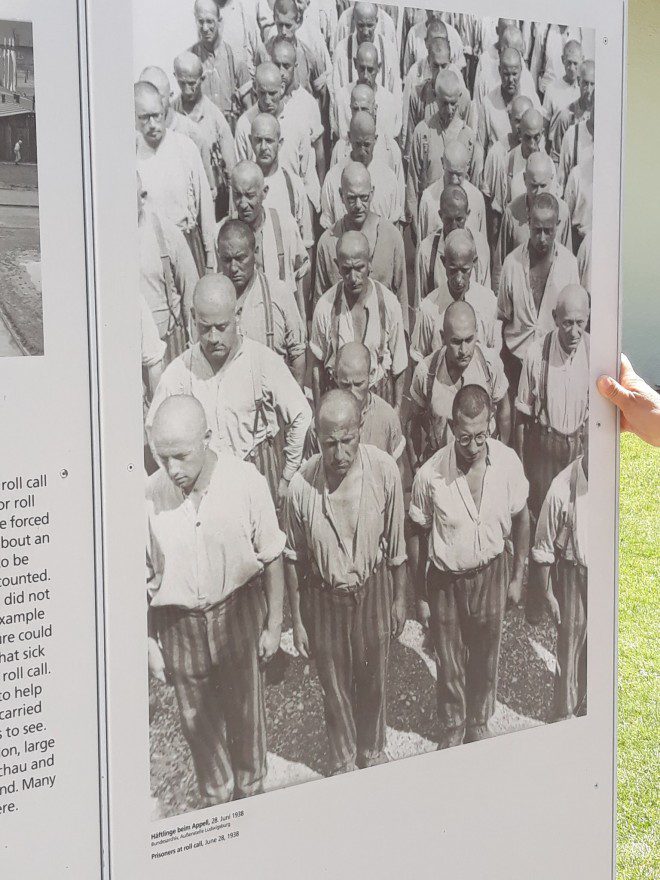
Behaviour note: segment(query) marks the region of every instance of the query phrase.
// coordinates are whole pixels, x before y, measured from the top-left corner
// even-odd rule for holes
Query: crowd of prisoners
[[[486,738],[494,709],[505,604],[523,602],[531,626],[549,612],[557,627],[557,667],[550,721],[585,713],[586,702],[586,518],[592,196],[595,86],[595,33],[578,27],[342,0],[197,0],[191,8],[199,40],[172,59],[172,70],[146,66],[134,87],[148,531],[149,664],[153,676],[173,684],[203,799],[210,804],[260,792],[266,772],[267,729],[263,701],[262,665],[278,650],[285,614],[299,654],[313,658],[323,691],[332,773],[386,761],[385,689],[389,643],[415,614],[428,630],[436,659],[440,747]]]

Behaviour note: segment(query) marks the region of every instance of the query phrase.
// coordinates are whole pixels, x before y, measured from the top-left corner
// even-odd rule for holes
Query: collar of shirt
[[[521,257],[523,269],[529,290],[532,289],[530,276],[531,272],[530,246],[530,242],[526,241],[522,246]],[[553,246],[553,250],[548,279],[549,280],[557,260],[558,254],[558,247],[556,241]]]
[[[241,296],[237,298],[236,305],[236,310],[239,317],[243,311],[260,303],[263,299],[263,277],[261,271],[255,270],[249,285],[246,288]],[[257,291],[257,284],[259,284],[259,290]]]
[[[199,342],[193,344],[190,349],[191,367],[195,373],[202,378],[210,378],[214,376],[220,378],[228,368],[234,364],[234,362],[243,357],[245,353],[244,336],[239,331],[238,336],[238,348],[233,358],[229,360],[216,372],[209,362],[204,353]]]
[[[203,93],[200,98],[189,112],[184,111],[180,98],[177,99],[177,106],[181,108],[180,112],[185,114],[190,119],[194,122],[199,122],[204,118],[205,112],[205,103],[209,101],[209,100]]]
[[[468,484],[466,473],[459,467],[456,454],[456,440],[450,444],[449,455],[447,465],[447,474],[449,481],[455,482],[458,491],[465,505],[470,518],[476,522],[480,520],[480,512],[477,508]],[[490,440],[486,440],[486,469],[484,475],[480,508],[483,508],[483,501],[486,494],[487,486],[492,468],[492,463],[490,451]]]

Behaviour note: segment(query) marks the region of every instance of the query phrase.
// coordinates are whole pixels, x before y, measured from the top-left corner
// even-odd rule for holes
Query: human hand
[[[302,622],[298,622],[293,624],[293,636],[294,646],[299,654],[305,659],[309,659],[311,653],[308,635]]]
[[[287,498],[289,485],[289,481],[284,478],[281,478],[278,485],[277,498],[277,509],[279,510],[283,508]]]
[[[626,355],[622,354],[619,382],[608,376],[600,376],[597,382],[598,390],[603,397],[616,405],[621,413],[620,422],[621,430],[632,432],[651,445],[660,447],[660,395],[656,392],[640,377],[636,374]]]
[[[550,615],[556,626],[559,627],[561,623],[561,614],[558,601],[551,589],[546,594],[546,601]]]
[[[430,623],[430,609],[428,601],[425,599],[416,599],[416,608],[417,618],[424,630],[428,630]]]
[[[150,674],[162,684],[167,684],[167,678],[165,664],[161,648],[155,638],[149,636],[148,641],[148,666]]]
[[[262,632],[259,639],[258,650],[258,657],[263,663],[267,663],[275,654],[279,648],[281,635],[281,627],[266,627]]]

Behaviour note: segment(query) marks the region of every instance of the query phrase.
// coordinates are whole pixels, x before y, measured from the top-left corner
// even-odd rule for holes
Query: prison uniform
[[[259,577],[264,568],[280,556],[286,537],[280,532],[266,482],[253,468],[227,454],[219,456],[209,483],[197,510],[161,469],[147,483],[147,534],[148,592],[167,671],[175,689],[182,730],[190,748],[200,793],[206,807],[260,792],[266,773],[266,724],[261,673],[258,660],[258,642],[266,618],[266,601]]]
[[[210,149],[211,155],[211,162],[214,172],[214,185],[217,189],[220,185],[224,185],[237,160],[234,139],[229,124],[220,110],[206,95],[201,94],[200,98],[190,111],[185,111],[180,96],[176,98],[173,104],[175,111],[195,124]]]
[[[579,80],[572,84],[567,83],[563,76],[550,84],[545,92],[543,103],[543,109],[548,125],[548,140],[551,147],[550,154],[554,162],[558,165],[563,130],[558,136],[559,129],[558,124],[561,114],[569,108],[571,104],[579,99],[580,95]]]
[[[576,165],[593,159],[594,151],[594,138],[587,128],[588,119],[584,119],[570,126],[562,139],[558,171],[558,182],[561,192],[563,193],[571,171]]]
[[[537,516],[553,478],[582,452],[581,429],[588,416],[590,339],[588,334],[584,333],[575,352],[569,355],[562,349],[556,329],[542,339],[537,339],[528,349],[524,360],[515,406],[530,420],[526,426],[523,458],[530,485],[530,511]]]
[[[314,240],[310,208],[304,185],[300,177],[278,165],[277,170],[263,179],[267,188],[263,203],[265,209],[271,207],[277,210],[279,215],[290,215],[296,223],[305,249],[313,248]]]
[[[365,445],[374,446],[390,455],[398,462],[405,448],[405,440],[403,436],[400,419],[391,405],[381,397],[370,391],[362,413],[362,421],[360,431],[360,442]],[[309,430],[306,440],[303,458],[307,460],[320,451],[318,441],[313,424]]]
[[[377,18],[374,37],[376,41],[382,35],[384,42],[397,48],[397,32],[396,25],[392,17],[387,10],[382,7],[378,7]],[[332,48],[333,54],[336,54],[336,48],[340,42],[348,37],[351,33],[355,33],[353,17],[354,9],[350,6],[344,9],[338,17],[335,36],[335,42]]]
[[[439,212],[440,198],[445,187],[444,178],[440,178],[424,190],[420,198],[417,223],[419,240],[423,241],[427,236],[441,228],[442,223]],[[467,178],[460,185],[465,191],[468,201],[468,215],[465,226],[474,234],[487,235],[486,218],[486,209],[483,195]]]
[[[585,236],[591,229],[593,220],[592,210],[593,198],[593,156],[581,162],[571,170],[567,182],[565,192],[565,199],[569,209],[573,235],[572,245],[576,253]]]
[[[493,47],[493,51],[484,52],[480,57],[476,69],[473,93],[473,98],[480,114],[490,92],[501,89],[500,60],[499,52]],[[523,62],[520,78],[519,93],[530,98],[537,97],[534,80],[526,64]]]
[[[318,301],[314,311],[309,347],[315,358],[323,364],[328,381],[333,378],[337,355],[342,346],[348,342],[361,341],[370,350],[371,360],[370,387],[392,405],[393,399],[392,378],[399,376],[407,367],[408,361],[401,308],[396,297],[379,282],[369,279],[370,291],[365,302],[367,320],[364,338],[356,341],[352,315],[344,294],[342,282],[329,289]],[[376,285],[380,285],[383,301],[383,315],[381,313]]]
[[[499,84],[487,94],[480,109],[479,124],[477,131],[477,137],[486,155],[494,144],[498,142],[507,142],[512,130],[509,113],[511,101],[505,101],[500,88]],[[534,109],[543,112],[535,91],[527,96],[532,102]],[[517,94],[524,94],[521,90]]]
[[[429,235],[420,243],[415,260],[415,291],[414,306],[417,310],[423,301],[432,291],[446,282],[446,270],[442,261],[445,245],[442,230],[439,229]],[[477,253],[472,278],[480,285],[490,290],[491,283],[490,270],[490,252],[485,235],[473,232]]]
[[[402,122],[402,106],[400,96],[395,96],[377,82],[374,89],[376,117],[376,129],[378,136],[387,135],[393,138],[398,138],[401,132]],[[331,124],[332,133],[334,138],[344,139],[348,138],[350,124],[352,116],[351,105],[351,94],[356,83],[348,83],[339,90],[334,96]]]
[[[370,244],[370,269],[371,277],[380,282],[396,296],[401,306],[405,332],[409,332],[409,310],[406,265],[403,237],[397,228],[385,218],[371,216],[375,221],[375,231],[371,224],[362,230]],[[345,231],[345,218],[341,218],[333,227],[324,231],[318,243],[316,261],[315,294],[314,300],[315,304],[324,293],[339,282],[341,278],[336,262],[337,247],[340,239]]]
[[[409,515],[412,521],[428,532],[429,568],[427,579],[428,602],[431,613],[431,629],[437,660],[437,706],[441,730],[439,747],[443,748],[486,736],[488,721],[494,712],[496,703],[499,654],[509,579],[505,541],[511,533],[513,518],[525,508],[529,488],[522,466],[514,451],[496,440],[488,439],[485,472],[480,509],[476,507],[465,476],[458,466],[454,442],[440,450],[422,466],[414,478]]]
[[[373,154],[373,161],[378,163],[376,167],[384,164],[393,171],[396,179],[398,189],[402,201],[405,193],[405,180],[401,150],[396,141],[389,135],[380,134],[375,144]],[[351,156],[352,146],[347,139],[339,139],[333,147],[330,162],[330,168],[339,163],[344,166]]]
[[[552,587],[559,604],[561,622],[558,629],[557,644],[557,661],[555,674],[553,707],[550,720],[562,720],[584,712],[586,708],[587,626],[587,548],[589,513],[588,502],[588,481],[583,468],[583,459],[579,457],[553,480],[541,510],[531,557],[538,564],[551,566]]]
[[[403,55],[403,69],[405,74],[418,62],[427,58],[428,50],[426,44],[428,21],[424,20],[415,24],[411,29],[408,34]],[[450,52],[450,62],[461,72],[466,65],[462,40],[456,29],[450,24],[444,21],[447,32],[447,36]]]
[[[549,86],[560,80],[564,76],[563,53],[564,47],[568,41],[574,40],[581,44],[583,37],[583,32],[581,28],[570,28],[552,24],[542,26],[537,23],[535,27],[535,39],[530,62],[530,69],[538,86],[538,92],[544,96]]]
[[[456,381],[452,381],[446,363],[446,349],[442,347],[437,348],[417,364],[413,376],[410,389],[410,397],[413,403],[426,417],[429,430],[428,447],[423,457],[428,458],[430,454],[447,445],[454,437],[449,423],[452,418],[453,401],[459,390],[466,385],[478,385],[486,390],[495,406],[503,400],[508,390],[508,382],[504,374],[503,366],[497,353],[477,343],[471,361]],[[436,373],[432,378],[429,374],[432,370]]]
[[[251,75],[246,65],[235,57],[233,50],[227,42],[220,40],[214,50],[210,50],[200,42],[193,45],[190,51],[199,57],[202,63],[204,74],[202,81],[202,91],[221,111],[233,131],[238,117],[242,109],[237,98],[239,92],[249,90],[251,83]]]
[[[301,612],[323,691],[326,726],[330,747],[332,772],[341,772],[385,762],[387,664],[391,628],[392,582],[387,568],[401,566],[406,560],[404,530],[404,503],[400,475],[395,462],[390,456],[374,447],[361,444],[358,450],[362,479],[357,526],[352,548],[345,545],[333,514],[331,497],[325,481],[321,455],[314,456],[291,481],[287,501],[287,556],[306,576],[301,585]]]
[[[333,58],[331,97],[339,93],[344,86],[353,85],[357,82],[357,73],[355,67],[355,59],[359,45],[355,34],[351,34],[337,43]],[[385,88],[400,102],[402,91],[398,57],[395,44],[390,42],[376,34],[374,41],[379,61],[378,82]]]
[[[293,295],[286,285],[275,279],[269,279],[261,272],[255,271],[252,280],[244,292],[237,299],[236,307],[239,324],[244,335],[270,348],[282,357],[289,365],[306,352],[306,328]]]
[[[197,343],[170,364],[162,375],[146,420],[146,427],[149,432],[157,408],[166,397],[178,394],[191,394],[202,404],[211,433],[211,446],[216,451],[230,450],[239,458],[253,461],[265,475],[275,498],[280,477],[289,480],[300,464],[305,436],[311,420],[311,411],[303,393],[280,356],[254,340],[242,337],[238,353],[216,374]],[[283,421],[286,438],[283,451],[284,463],[278,470],[272,456],[273,442],[280,429],[279,419]]]
[[[521,364],[527,350],[534,340],[555,328],[552,312],[556,306],[559,294],[566,286],[579,284],[577,263],[573,254],[560,244],[555,244],[554,255],[539,310],[537,311],[531,287],[529,243],[521,245],[508,255],[503,264],[498,293],[498,316],[503,322],[503,336],[507,349]]]
[[[428,57],[425,56],[411,67],[405,77],[403,89],[402,134],[404,147],[407,148],[417,123],[424,117],[421,113],[417,118],[411,117],[411,102],[416,94],[421,95],[427,83],[434,90]],[[457,75],[470,104],[470,95],[463,83],[463,77],[458,68],[450,64],[444,69],[453,71]],[[437,102],[434,111],[437,112]],[[416,98],[417,105],[420,98]],[[435,94],[432,98],[435,102]]]
[[[430,119],[439,111],[435,91],[435,83],[428,79],[413,87],[406,97],[404,93],[405,108],[404,112],[407,117],[407,128],[404,134],[406,146],[411,142],[416,125],[421,121]],[[457,74],[461,88],[461,93],[457,107],[457,114],[472,130],[476,130],[478,119],[478,113],[460,74],[451,66],[444,69],[451,70]]]
[[[216,269],[214,229],[215,217],[210,188],[200,155],[193,142],[183,135],[167,130],[158,148],[154,151],[142,142],[137,157],[137,168],[142,184],[157,214],[174,222],[184,234],[194,257],[199,274],[204,274],[206,266]]]
[[[404,221],[404,195],[403,188],[392,169],[382,161],[374,157],[367,167],[370,173],[373,188],[372,211],[393,223],[398,223]],[[321,225],[327,230],[347,213],[340,194],[341,177],[346,163],[337,164],[330,168],[324,180],[321,197]]]

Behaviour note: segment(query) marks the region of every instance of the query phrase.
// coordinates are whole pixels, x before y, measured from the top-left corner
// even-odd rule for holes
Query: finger
[[[611,377],[604,375],[597,380],[597,387],[600,394],[606,399],[610,401],[620,408],[630,399],[630,393]]]
[[[626,355],[622,353],[621,355],[620,374],[620,383],[627,386],[629,384],[629,380],[637,378],[637,375],[630,361]]]

